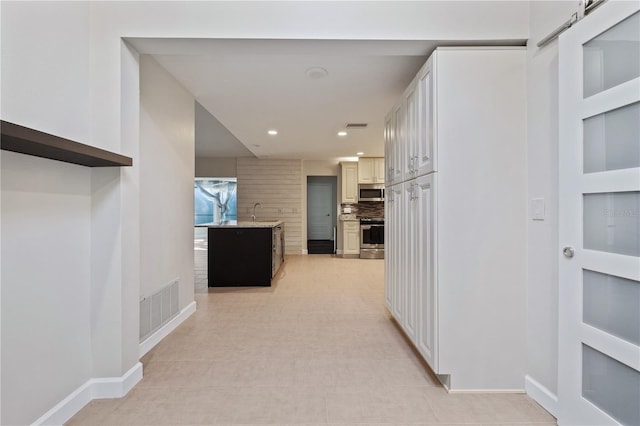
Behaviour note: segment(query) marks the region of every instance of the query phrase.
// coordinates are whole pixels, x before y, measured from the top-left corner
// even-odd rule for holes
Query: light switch
[[[345,214],[347,214],[351,213],[352,209],[351,211],[351,207],[344,207],[343,210]]]
[[[545,220],[545,202],[544,198],[536,198],[530,200],[530,213],[532,220]]]

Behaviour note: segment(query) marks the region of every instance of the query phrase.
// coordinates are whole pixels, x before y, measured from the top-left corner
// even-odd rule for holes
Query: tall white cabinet
[[[437,48],[386,118],[385,131],[387,163],[385,277],[385,301],[389,311],[442,382],[451,390],[523,390],[525,381],[526,269],[526,109],[525,50],[521,48]]]

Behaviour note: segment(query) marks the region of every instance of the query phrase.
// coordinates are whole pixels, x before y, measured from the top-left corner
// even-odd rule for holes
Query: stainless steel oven
[[[379,259],[384,258],[384,218],[372,218],[364,217],[360,219],[360,258],[375,259]]]

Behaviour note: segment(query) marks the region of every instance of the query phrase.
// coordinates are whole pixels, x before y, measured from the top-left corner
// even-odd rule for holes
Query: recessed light
[[[347,132],[345,131],[339,131],[337,134],[337,135],[342,137],[347,136]]]
[[[268,134],[271,135],[277,135],[278,133],[278,131],[276,130],[271,129],[273,130],[268,130]]]
[[[357,156],[361,156],[364,155],[364,152],[357,152],[356,154]]]
[[[313,66],[315,67],[308,68],[305,72],[308,77],[312,79],[320,79],[325,77],[329,74],[327,70],[323,68],[318,66]]]

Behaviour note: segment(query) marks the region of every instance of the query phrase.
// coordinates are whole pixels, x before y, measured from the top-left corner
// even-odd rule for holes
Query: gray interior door
[[[307,240],[333,240],[333,229],[335,225],[336,213],[336,204],[337,178],[334,176],[309,176],[307,184]]]

